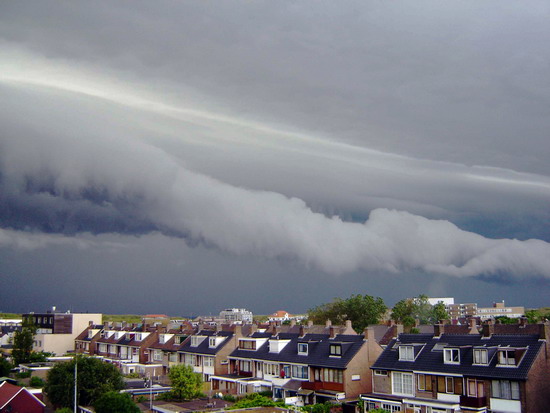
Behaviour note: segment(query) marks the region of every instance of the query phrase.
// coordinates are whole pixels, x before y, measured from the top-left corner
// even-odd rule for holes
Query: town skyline
[[[337,297],[364,294],[382,297],[387,304],[422,294],[434,297],[454,296],[458,302],[490,303],[503,300],[533,308],[547,306],[550,293],[550,92],[549,5],[537,0],[527,8],[513,1],[445,4],[424,0],[400,5],[379,2],[305,5],[292,2],[197,2],[123,3],[74,1],[70,6],[54,2],[5,2],[0,5],[0,293],[0,310],[22,312],[52,307],[112,313],[202,313],[211,308],[244,307],[263,313],[279,308],[298,313]]]

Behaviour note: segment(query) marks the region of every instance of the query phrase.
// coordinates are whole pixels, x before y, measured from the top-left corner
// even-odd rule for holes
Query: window
[[[215,348],[216,346],[216,337],[210,337],[209,340],[209,347],[211,348]]]
[[[387,376],[388,374],[388,372],[384,370],[375,370],[374,373],[374,375],[379,376]]]
[[[413,374],[407,373],[396,372],[392,372],[392,394],[414,396],[413,383]]]
[[[206,355],[203,359],[203,366],[207,367],[211,367],[214,366],[214,357],[206,357]]]
[[[326,382],[339,383],[343,383],[343,374],[342,370],[332,369],[325,368],[324,370],[323,368],[323,381]]]
[[[252,370],[252,363],[249,361],[242,361],[244,360],[240,361],[240,366],[239,364],[240,371],[245,372],[251,372]]]
[[[104,353],[108,352],[107,351],[107,345],[105,344],[100,344],[99,347],[99,352]]]
[[[455,348],[448,348],[444,349],[444,362],[447,364],[459,364],[460,360],[459,349]]]
[[[403,345],[399,346],[399,359],[403,361],[414,361],[414,350],[413,346],[407,345]]]
[[[154,350],[153,355],[153,360],[158,361],[162,361],[163,357],[162,351],[160,350]]]
[[[515,350],[499,350],[498,355],[498,364],[501,365],[506,365],[515,366],[516,364],[516,358]]]
[[[446,393],[453,393],[454,391],[454,378],[452,377],[446,377],[445,384],[446,384],[446,388],[445,389]]]
[[[169,356],[169,362],[173,362],[173,363],[177,362],[178,355],[176,354],[178,353],[170,353]]]
[[[249,350],[255,350],[256,348],[256,342],[252,340],[240,340],[239,343],[239,348]]]
[[[190,365],[193,366],[195,365],[195,356],[196,355],[192,354],[185,353],[184,356],[184,364]]]
[[[463,383],[461,378],[448,376],[437,376],[437,393],[446,393],[462,395],[463,386],[462,385]]]
[[[485,396],[484,386],[484,382],[473,379],[467,379],[467,395],[470,397],[476,397],[480,398]]]
[[[330,356],[335,356],[340,357],[342,353],[342,349],[341,344],[331,344],[330,347]]]
[[[308,353],[308,344],[306,343],[298,343],[298,354],[301,355],[307,355]]]
[[[294,378],[303,379],[307,379],[309,378],[308,373],[308,367],[306,366],[297,366],[293,365],[291,371],[293,379]]]
[[[265,363],[263,368],[264,370],[264,374],[272,375],[277,376],[279,375],[279,365],[277,364]]]
[[[196,347],[200,345],[205,338],[204,336],[192,336],[191,339],[191,345],[192,347]]]
[[[474,364],[479,364],[486,365],[488,362],[488,354],[486,349],[474,349]]]
[[[492,397],[495,398],[511,400],[519,400],[520,397],[519,392],[519,382],[514,381],[502,380],[492,380]]]
[[[116,354],[116,346],[112,345],[110,346],[109,347],[109,353],[112,354]]]
[[[395,412],[400,412],[402,411],[400,405],[391,404],[387,403],[382,403],[382,409],[392,413]]]
[[[426,389],[426,375],[422,374],[418,374],[417,379],[417,389],[423,391],[427,390]]]

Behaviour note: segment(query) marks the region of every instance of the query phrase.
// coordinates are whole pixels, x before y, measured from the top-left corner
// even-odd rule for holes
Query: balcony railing
[[[460,405],[466,407],[480,408],[483,407],[487,406],[487,397],[478,397],[460,396]]]

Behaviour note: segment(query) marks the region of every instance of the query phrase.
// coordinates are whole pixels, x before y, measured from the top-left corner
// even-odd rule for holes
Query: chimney
[[[440,338],[442,334],[444,334],[445,329],[445,325],[443,324],[435,324],[434,327],[434,338]]]
[[[476,319],[472,317],[472,318],[469,319],[469,334],[479,334],[479,332],[477,328],[477,324]]]
[[[258,328],[257,324],[253,323],[252,325],[251,323],[250,330],[250,335],[254,334],[258,329]]]
[[[375,340],[374,329],[371,327],[366,327],[363,332],[364,338],[365,341],[374,342],[375,342]]]
[[[281,331],[281,327],[280,325],[276,325],[274,328],[274,332],[273,335],[278,336]]]
[[[334,339],[336,336],[336,330],[334,326],[329,326],[329,335],[330,339]]]
[[[550,337],[550,333],[549,329],[550,325],[549,326],[548,322],[544,322],[546,323],[540,323],[538,324],[539,328],[539,339],[543,340],[547,340],[547,346],[548,344],[548,340]]]
[[[345,324],[346,328],[346,330],[351,330],[352,328],[352,321],[350,320],[346,320]]]
[[[308,327],[312,327],[313,325],[313,321],[312,320],[308,320],[307,325]]]
[[[290,322],[290,327],[294,327],[296,325],[296,321],[295,319],[291,319]]]
[[[93,326],[93,320],[91,320],[90,319],[89,324],[90,327]]]
[[[528,321],[527,317],[520,317],[518,320],[520,327],[526,327],[528,323]]]
[[[300,325],[299,328],[299,337],[304,337],[306,329],[305,328],[303,325]]]
[[[331,320],[329,319],[327,319],[326,322],[326,326],[327,328],[331,326],[332,324]]]
[[[394,338],[398,338],[400,334],[402,334],[404,331],[404,325],[399,323],[395,325],[395,333]]]
[[[487,323],[482,326],[482,334],[484,338],[490,338],[494,333],[494,325],[492,321],[493,320],[488,320]]]
[[[237,338],[242,337],[242,326],[239,324],[235,324],[234,327],[234,334]]]

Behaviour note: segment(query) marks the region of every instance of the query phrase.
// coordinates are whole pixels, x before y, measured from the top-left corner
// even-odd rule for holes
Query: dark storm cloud
[[[2,4],[0,35],[9,42],[51,58],[85,65],[96,70],[115,70],[163,92],[171,99],[185,98],[191,88],[203,96],[194,103],[210,106],[215,110],[306,129],[322,136],[394,153],[474,165],[486,165],[545,174],[549,172],[547,160],[550,152],[546,131],[550,129],[549,53],[547,46],[550,35],[548,3],[541,1],[530,2],[530,8],[516,2],[489,1],[482,3],[470,1],[442,4],[434,1],[387,2],[306,3],[286,2],[154,2],[92,2],[74,2],[68,5],[44,2],[14,2]]]
[[[514,2],[364,2],[330,3],[258,2],[198,2],[5,2],[0,7],[0,245],[3,251],[28,251],[18,258],[38,265],[41,250],[63,258],[78,273],[86,258],[71,260],[73,243],[91,257],[106,235],[90,236],[108,233],[130,245],[133,238],[115,234],[140,235],[140,240],[163,239],[150,247],[164,258],[148,260],[149,275],[133,268],[110,270],[108,253],[97,255],[98,265],[106,273],[144,283],[163,272],[162,260],[179,260],[178,247],[169,256],[161,254],[162,245],[181,245],[171,237],[183,237],[192,249],[180,248],[187,257],[204,253],[224,263],[203,272],[205,261],[196,261],[183,273],[171,268],[172,282],[199,274],[214,285],[229,264],[237,281],[261,289],[253,280],[265,269],[270,278],[290,267],[294,275],[283,280],[305,286],[309,277],[329,283],[326,273],[345,273],[349,283],[364,276],[380,288],[388,272],[430,283],[431,292],[457,291],[457,277],[467,277],[480,288],[484,285],[473,276],[494,281],[549,279],[550,191],[549,165],[550,96],[549,7],[545,2],[532,2],[529,8]],[[7,269],[20,276],[33,269]]]
[[[472,276],[505,272],[514,277],[550,277],[550,244],[540,240],[519,241],[506,239],[493,240],[461,230],[448,221],[427,219],[407,212],[385,209],[374,209],[365,223],[344,222],[339,216],[329,217],[311,210],[303,200],[273,192],[252,190],[227,184],[184,167],[179,160],[159,148],[124,134],[123,126],[109,123],[108,136],[89,119],[90,130],[80,133],[86,113],[72,112],[70,103],[80,100],[57,94],[56,101],[62,117],[74,113],[73,126],[60,123],[40,126],[32,133],[17,133],[17,139],[3,138],[0,142],[0,173],[2,193],[0,200],[0,222],[6,227],[72,234],[84,232],[114,232],[144,234],[153,231],[184,238],[191,243],[201,243],[235,255],[264,257],[295,261],[309,267],[337,274],[360,270],[369,271],[404,272],[414,270],[457,276]],[[39,107],[26,110],[25,117],[37,110],[52,121],[60,114],[55,110]],[[8,137],[20,131],[20,122],[5,118]],[[37,100],[51,97],[51,91],[33,94]],[[546,183],[531,182],[538,191],[547,189]],[[15,96],[21,94],[5,87]],[[94,108],[95,99],[87,98]],[[473,173],[471,179],[483,179]],[[409,172],[418,173],[415,169],[408,167]],[[397,170],[404,167],[396,163]],[[395,172],[391,167],[388,176]]]

